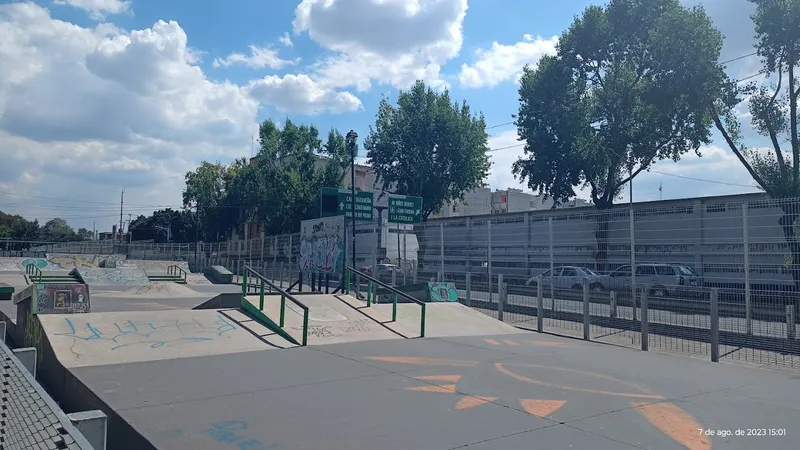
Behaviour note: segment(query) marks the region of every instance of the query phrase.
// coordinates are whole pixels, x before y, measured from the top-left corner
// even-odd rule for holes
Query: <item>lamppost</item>
[[[356,139],[359,137],[356,132],[351,130],[347,133],[346,138],[351,154],[351,203],[352,225],[352,254],[351,258],[352,264],[352,268],[356,269],[356,244],[355,240],[356,230],[356,220],[355,205],[356,199],[355,174]]]

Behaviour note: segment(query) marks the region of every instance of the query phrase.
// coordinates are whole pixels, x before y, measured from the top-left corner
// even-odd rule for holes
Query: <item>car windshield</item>
[[[599,276],[599,274],[591,269],[585,268],[583,268],[584,272],[585,272],[589,275],[594,276]]]
[[[677,267],[679,271],[682,275],[691,276],[693,276],[697,274],[690,268],[686,266],[682,266],[677,266]]]

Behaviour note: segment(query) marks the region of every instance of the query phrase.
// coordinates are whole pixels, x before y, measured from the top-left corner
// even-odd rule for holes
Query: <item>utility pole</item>
[[[659,194],[660,200],[663,200],[663,183],[660,183],[659,188]]]
[[[351,153],[351,202],[352,224],[352,255],[351,260],[353,269],[356,269],[356,256],[355,252],[356,248],[356,220],[355,205],[356,199],[355,174],[356,139],[359,137],[356,132],[351,130],[347,133],[346,137]]]
[[[96,240],[96,222],[93,222],[93,225],[92,236],[91,240],[94,241]]]
[[[119,233],[119,241],[121,242],[122,238],[123,216],[124,194],[124,187],[121,192],[120,212]]]

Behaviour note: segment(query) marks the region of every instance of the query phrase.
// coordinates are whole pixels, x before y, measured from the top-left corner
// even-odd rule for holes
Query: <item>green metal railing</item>
[[[425,337],[426,307],[426,303],[414,298],[406,293],[402,292],[391,286],[359,271],[351,267],[346,267],[345,274],[345,283],[344,290],[346,294],[350,294],[351,282],[351,274],[356,275],[368,281],[367,296],[367,307],[370,307],[372,303],[373,291],[375,285],[380,286],[387,290],[393,294],[392,321],[396,323],[397,315],[397,308],[398,296],[403,298],[413,303],[420,305],[421,309],[420,332],[420,337]]]
[[[36,266],[32,263],[26,266],[26,273],[29,277],[32,283],[41,283],[43,274],[41,270]]]
[[[187,282],[187,272],[180,267],[176,265],[171,265],[167,267],[167,276],[176,276],[181,278],[184,284]]]
[[[265,298],[265,291],[267,287],[281,296],[280,305],[280,315],[278,325],[284,335],[288,335],[285,329],[285,319],[286,301],[287,299],[299,307],[303,310],[302,346],[307,346],[309,314],[309,308],[304,304],[285,291],[248,265],[245,265],[242,283],[242,289],[243,303],[250,303],[246,298],[250,293],[250,287],[256,288],[259,296],[259,305],[258,309],[264,317],[274,324],[275,323],[263,313]],[[257,279],[259,283],[253,284],[250,283],[251,278]]]

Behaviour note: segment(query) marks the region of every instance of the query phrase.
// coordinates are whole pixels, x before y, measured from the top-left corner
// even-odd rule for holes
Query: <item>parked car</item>
[[[363,266],[358,270],[368,275],[372,276],[385,283],[392,283],[392,273],[395,273],[395,281],[398,283],[402,283],[404,272],[401,268],[393,264],[377,264],[375,267],[375,271],[373,274],[373,266],[369,265]]]
[[[607,278],[588,268],[576,266],[560,266],[548,271],[541,273],[543,290],[549,290],[551,286],[551,281],[554,290],[582,290],[583,279],[588,279],[590,289],[594,291],[602,291],[606,290],[606,286],[605,281]],[[537,286],[538,275],[530,278],[526,282],[526,286]]]
[[[702,282],[698,274],[689,266],[682,264],[646,264],[636,264],[636,285],[643,285],[649,294],[654,297],[668,297],[697,291],[697,288],[702,287]],[[631,266],[627,265],[618,268],[606,276],[607,280],[605,284],[610,290],[626,293],[631,292]]]

